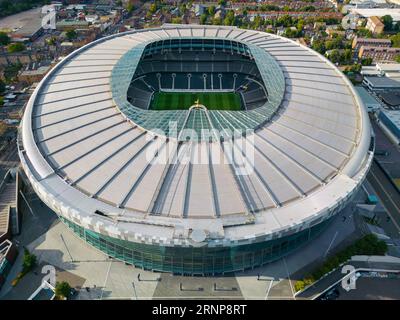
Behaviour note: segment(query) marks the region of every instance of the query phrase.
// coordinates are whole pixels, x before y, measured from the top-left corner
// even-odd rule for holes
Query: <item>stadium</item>
[[[319,54],[291,40],[267,33],[224,26],[164,25],[158,28],[131,31],[99,39],[71,53],[49,72],[36,89],[26,107],[19,135],[18,144],[22,166],[34,191],[78,237],[111,257],[144,269],[184,275],[210,275],[230,273],[256,267],[278,259],[316,238],[332,220],[351,200],[365,178],[373,157],[374,141],[367,113],[352,85],[335,66]]]

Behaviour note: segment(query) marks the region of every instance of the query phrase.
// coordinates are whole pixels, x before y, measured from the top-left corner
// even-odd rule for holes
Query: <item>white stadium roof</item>
[[[305,228],[333,214],[334,210],[345,203],[364,179],[371,160],[369,119],[357,94],[350,83],[328,60],[311,50],[288,39],[261,32],[218,26],[166,25],[160,28],[142,30],[115,35],[96,41],[77,50],[56,66],[37,87],[28,104],[23,119],[20,153],[22,164],[38,195],[59,214],[85,227],[120,238],[140,241],[187,245],[191,243],[187,236],[189,229],[204,229],[210,243],[244,241],[261,236],[266,237],[292,229]],[[178,164],[172,167],[146,160],[145,148],[152,148],[172,151],[177,145],[176,141],[143,129],[125,116],[115,104],[110,85],[112,70],[119,60],[130,50],[141,44],[171,37],[210,37],[235,40],[254,45],[265,50],[276,60],[285,77],[285,93],[277,114],[250,137],[256,147],[254,155],[255,171],[249,175],[238,176],[228,164]],[[226,157],[225,150],[219,142],[202,141],[197,143],[183,142],[180,151],[187,150],[192,157],[198,153]],[[95,213],[96,209],[106,213],[106,218]]]

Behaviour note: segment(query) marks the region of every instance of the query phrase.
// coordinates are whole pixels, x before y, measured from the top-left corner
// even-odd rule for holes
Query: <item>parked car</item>
[[[339,292],[338,288],[334,287],[336,288],[331,289],[321,297],[321,300],[335,300],[340,296],[340,292]]]
[[[385,150],[375,150],[375,155],[380,156],[388,156],[390,154],[389,151]]]

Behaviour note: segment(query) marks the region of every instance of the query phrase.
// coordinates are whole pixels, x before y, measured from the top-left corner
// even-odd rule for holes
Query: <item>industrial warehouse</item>
[[[165,25],[159,28],[131,31],[99,39],[70,54],[48,73],[35,90],[26,108],[18,144],[21,163],[32,187],[43,202],[80,238],[111,257],[144,269],[186,275],[206,275],[223,274],[252,268],[277,260],[318,236],[335,216],[348,204],[364,180],[372,161],[374,143],[367,113],[351,83],[324,57],[291,40],[267,33],[220,26]]]

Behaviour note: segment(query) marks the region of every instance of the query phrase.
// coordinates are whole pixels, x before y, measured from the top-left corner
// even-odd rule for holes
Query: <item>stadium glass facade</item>
[[[60,219],[79,237],[91,245],[109,256],[143,269],[185,275],[207,275],[222,274],[239,271],[260,266],[267,263],[274,261],[288,254],[313,239],[321,233],[333,218],[324,221],[312,227],[291,235],[272,240],[244,245],[227,247],[205,247],[197,248],[171,247],[142,244],[114,238],[88,230],[60,216]]]

